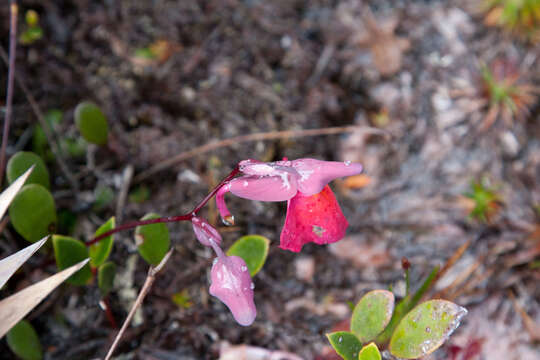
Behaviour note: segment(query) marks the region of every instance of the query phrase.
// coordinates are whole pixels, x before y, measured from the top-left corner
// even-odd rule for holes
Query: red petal
[[[300,192],[288,201],[287,215],[280,239],[280,248],[295,252],[299,252],[304,244],[311,242],[318,244],[325,244],[337,242],[344,237],[348,223],[341,210],[330,187],[326,185],[321,192],[307,197]]]

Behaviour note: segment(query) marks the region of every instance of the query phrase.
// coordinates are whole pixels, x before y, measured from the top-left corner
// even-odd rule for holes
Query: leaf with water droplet
[[[229,256],[233,255],[241,257],[246,262],[247,270],[249,269],[251,277],[260,271],[266,260],[268,253],[270,240],[265,237],[258,235],[247,235],[240,238],[231,246],[227,252]]]
[[[362,348],[358,357],[358,360],[381,360],[381,355],[378,348],[376,344],[372,342]]]
[[[372,340],[385,329],[391,319],[394,307],[394,296],[390,291],[384,290],[375,290],[369,292],[361,298],[355,307],[351,319],[351,331],[357,336],[360,341],[364,343]]]
[[[344,331],[334,332],[326,335],[329,341],[334,349],[343,359],[348,360],[358,360],[358,355],[362,347],[362,345],[358,338],[352,333]]]
[[[461,318],[467,313],[466,309],[446,300],[431,300],[420,304],[410,311],[399,323],[392,336],[389,346],[389,350],[394,356],[406,359],[415,359],[426,355],[432,352],[442,345],[459,325]]]

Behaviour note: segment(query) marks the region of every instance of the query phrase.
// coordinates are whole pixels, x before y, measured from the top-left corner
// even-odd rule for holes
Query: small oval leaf
[[[74,114],[76,125],[84,139],[91,143],[99,145],[103,145],[107,143],[108,131],[108,124],[104,114],[96,104],[87,101],[85,102],[81,102],[75,109],[75,114]]]
[[[22,320],[14,326],[7,334],[7,342],[9,347],[13,353],[23,360],[41,360],[43,357],[42,346],[35,330],[29,322],[25,320]]]
[[[87,258],[88,258],[88,250],[82,241],[70,237],[59,235],[53,235],[52,241],[57,265],[60,271],[61,270],[65,269]],[[86,285],[92,276],[89,264],[87,264],[65,281],[75,285]]]
[[[90,263],[92,267],[97,268],[106,261],[112,249],[114,241],[114,234],[109,236],[90,246],[89,249]],[[95,232],[94,237],[96,237],[110,230],[114,229],[115,225],[115,217],[113,216],[105,223]]]
[[[446,300],[431,300],[420,304],[413,309],[401,320],[393,334],[390,341],[389,350],[394,356],[406,359],[415,359],[426,355],[434,351],[444,343],[455,329],[459,326],[461,318],[467,313],[466,309]]]
[[[9,160],[7,164],[7,173],[6,173],[9,184],[13,183],[18,177],[24,173],[34,164],[34,169],[28,178],[25,184],[38,184],[43,186],[48,190],[50,187],[49,173],[45,164],[41,157],[32,152],[26,152],[20,151],[13,155]]]
[[[16,231],[27,240],[31,242],[35,242],[55,231],[57,219],[54,200],[49,191],[41,185],[35,184],[30,184],[23,187],[14,199],[9,209],[9,213],[12,224]]]
[[[112,262],[109,261],[102,264],[98,269],[98,286],[103,296],[104,296],[113,288],[115,275],[116,275],[116,265]]]
[[[394,308],[394,296],[390,291],[382,290],[375,290],[369,292],[361,298],[355,307],[351,319],[351,331],[358,337],[361,342],[365,343],[372,340],[385,329],[391,319]]]
[[[372,342],[362,348],[359,355],[358,360],[381,360],[381,355],[378,348],[375,343]]]
[[[227,252],[229,256],[233,255],[241,257],[245,261],[251,276],[253,276],[260,271],[266,260],[268,253],[270,240],[265,237],[258,235],[247,235],[240,238],[231,246]]]
[[[165,223],[161,223],[146,225],[137,227],[135,233],[135,240],[139,253],[143,259],[152,265],[158,265],[169,249],[170,243],[169,231]],[[150,213],[141,218],[141,220],[146,220],[159,218],[161,216],[154,213]]]
[[[344,331],[334,332],[326,335],[329,341],[336,352],[345,360],[358,360],[358,355],[362,347],[362,345],[358,339],[355,335],[349,332]]]

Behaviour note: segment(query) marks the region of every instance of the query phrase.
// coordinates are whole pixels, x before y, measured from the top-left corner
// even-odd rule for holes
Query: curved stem
[[[103,239],[115,233],[140,226],[158,223],[164,223],[186,221],[190,221],[201,209],[219,190],[222,187],[239,173],[239,168],[237,164],[234,169],[195,207],[192,211],[186,214],[175,216],[165,217],[154,219],[135,221],[120,225],[119,226],[100,235],[85,243],[87,247],[98,242]]]

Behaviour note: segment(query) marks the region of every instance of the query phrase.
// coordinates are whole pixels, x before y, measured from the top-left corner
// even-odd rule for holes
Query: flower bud
[[[254,303],[253,294],[254,285],[252,281],[248,268],[244,260],[237,256],[228,256],[222,255],[215,258],[211,273],[211,285],[209,290],[210,294],[216,297],[220,300],[228,307],[236,321],[243,326],[248,326],[252,324],[256,316],[256,308]]]
[[[196,236],[200,243],[207,247],[211,247],[213,243],[220,246],[222,240],[221,236],[217,230],[213,227],[205,220],[201,218],[197,217],[193,217],[191,221],[192,221],[193,229]]]

